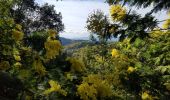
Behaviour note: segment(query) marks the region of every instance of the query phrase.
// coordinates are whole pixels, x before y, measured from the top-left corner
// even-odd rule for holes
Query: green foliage
[[[112,4],[123,3],[124,5],[127,4],[131,6],[137,6],[138,8],[143,7],[145,8],[150,6],[153,5],[153,8],[150,13],[155,12],[157,12],[164,9],[167,10],[168,10],[170,6],[170,2],[165,0],[166,1],[160,0],[106,0],[107,3]]]
[[[37,51],[43,50],[42,49],[46,40],[48,36],[47,32],[42,32],[44,31],[40,32],[35,32],[33,33],[29,36],[28,36],[27,40],[27,44]]]
[[[129,38],[131,38],[131,42],[134,42],[136,38],[140,38],[142,39],[146,37],[148,37],[148,31],[153,30],[157,25],[156,19],[154,19],[154,17],[150,15],[146,15],[143,17],[141,17],[141,15],[131,12],[127,13],[125,9],[119,5],[113,5],[110,10],[111,16],[112,20],[113,18],[113,23],[110,23],[107,18],[107,16],[103,14],[104,13],[98,11],[92,14],[89,17],[87,21],[87,29],[91,31],[90,32],[97,34],[99,36],[99,40],[100,38],[105,41],[106,41],[110,38],[114,37],[118,37],[119,35],[119,40],[121,41],[128,37]],[[117,16],[114,14],[117,9],[121,10],[118,13],[120,14]],[[120,20],[117,20],[118,19]]]
[[[109,20],[107,17],[108,16],[105,16],[103,12],[99,10],[98,10],[96,11],[95,11],[88,17],[87,22],[87,26],[86,26],[88,30],[90,30],[91,33],[96,34],[101,42],[104,42],[108,40],[106,39],[109,39],[111,35],[112,34],[108,31],[110,30],[109,25],[110,25]]]
[[[144,96],[147,90],[147,94],[148,98],[156,99],[169,97],[170,96],[166,93],[169,93],[169,61],[169,49],[170,49],[168,44],[170,43],[169,38],[169,31],[167,31],[166,34],[160,36],[156,38],[151,37],[143,40],[139,38],[136,39],[131,45],[130,40],[131,39],[125,39],[125,40],[121,42],[117,42],[108,44],[105,48],[107,49],[105,54],[103,57],[100,52],[100,51],[102,51],[102,45],[88,46],[85,47],[80,49],[73,54],[73,55],[83,59],[85,62],[89,74],[92,73],[102,75],[112,86],[113,93],[113,97],[138,99],[144,97]],[[117,53],[115,53],[115,50],[117,50]],[[162,31],[160,31],[160,35]],[[111,54],[112,52],[112,56],[111,58]],[[115,56],[115,54],[117,55],[119,56]]]
[[[50,5],[46,3],[46,4],[40,6],[35,0],[10,0],[8,1],[13,1],[12,5],[16,7],[15,8],[13,7],[10,8],[9,11],[10,16],[14,19],[17,24],[21,24],[23,28],[24,33],[27,35],[33,32],[42,31],[43,31],[48,28],[56,30],[58,32],[63,31],[64,27],[64,24],[62,22],[62,17],[61,13],[55,11],[54,6],[55,5]]]
[[[110,23],[107,18],[102,12],[98,11],[88,17],[87,28],[93,33],[98,35],[100,39],[102,39],[100,44],[88,42],[78,43],[69,47],[73,50],[70,52],[64,51],[59,39],[58,31],[63,30],[63,25],[57,27],[58,25],[52,25],[56,16],[60,16],[58,20],[61,20],[61,16],[56,14],[53,6],[48,6],[47,4],[39,8],[33,0],[9,0],[3,5],[5,1],[1,0],[0,3],[0,70],[0,98],[6,99],[41,100],[75,100],[79,99],[88,100],[112,100],[116,99],[121,100],[127,99],[132,100],[136,99],[141,100],[166,99],[170,97],[170,38],[169,23],[166,22],[166,28],[163,29],[159,28],[155,29],[157,24],[153,16],[147,15],[143,17],[137,14],[131,13],[127,13],[127,11],[119,5],[112,5],[111,13],[113,24]],[[37,20],[31,24],[39,25],[43,21],[39,28],[24,25],[27,24],[22,20],[30,20],[23,17],[30,17],[23,11],[28,11],[29,14],[36,9],[41,12],[41,20]],[[118,36],[123,41],[111,42],[105,42],[113,36]],[[28,28],[34,31],[27,36],[23,35],[29,33],[27,27]],[[20,21],[17,15],[22,13]],[[17,4],[19,8],[13,9]],[[17,11],[20,7],[24,9]],[[15,13],[11,13],[12,9]],[[45,18],[49,16],[49,20]]]

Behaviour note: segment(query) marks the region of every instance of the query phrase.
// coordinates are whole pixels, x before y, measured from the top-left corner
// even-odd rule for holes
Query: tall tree
[[[120,3],[127,4],[131,6],[144,7],[145,8],[150,6],[153,5],[153,8],[150,12],[150,13],[157,12],[163,9],[166,10],[168,10],[170,7],[170,1],[168,0],[106,0],[107,3],[112,4],[116,4]]]
[[[90,15],[89,16],[87,20],[87,24],[86,26],[88,30],[92,33],[97,35],[99,40],[101,41],[99,42],[104,42],[108,40],[110,37],[111,33],[109,31],[109,26],[110,28],[109,24],[110,25],[108,17],[105,15],[104,14],[102,11],[98,10],[96,11],[95,11]]]
[[[100,12],[93,13],[91,16],[90,15],[87,21],[87,29],[94,33],[98,33],[96,34],[103,37],[102,38],[107,40],[108,38],[115,37],[119,37],[119,40],[122,40],[128,37],[131,38],[131,42],[133,42],[137,37],[144,38],[148,36],[149,31],[153,30],[157,25],[157,21],[152,15],[148,14],[146,14],[143,18],[141,15],[131,11],[132,10],[127,11],[127,9],[121,5],[119,4],[115,4],[117,5],[111,5],[110,8],[110,14],[112,21],[110,22],[111,21],[107,19],[107,16]]]
[[[27,34],[31,34],[29,33],[36,31],[41,31],[48,28],[56,30],[58,32],[63,31],[64,27],[64,24],[62,22],[62,16],[60,12],[58,14],[54,8],[54,6],[52,5],[47,4],[47,3],[41,6],[33,0],[19,0],[15,5],[15,6],[11,8],[11,15],[15,20],[16,23],[21,24],[22,24],[24,32]]]

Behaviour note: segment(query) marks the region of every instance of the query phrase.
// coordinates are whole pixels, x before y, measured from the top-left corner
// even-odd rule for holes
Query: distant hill
[[[90,42],[86,41],[81,41],[83,42],[79,41],[81,42],[75,42],[71,44],[65,46],[65,50],[73,50],[78,49],[91,44]]]
[[[69,39],[62,37],[60,37],[60,42],[61,40],[62,45],[64,45],[64,46],[76,43],[88,41],[86,40],[75,40]]]
[[[63,46],[64,46],[64,50],[70,53],[74,52],[74,51],[87,46],[92,46],[99,45],[99,42],[94,42],[87,40],[77,40],[69,39],[62,37],[60,37],[60,40]],[[108,41],[108,43],[111,43],[117,41],[114,37],[113,39]]]

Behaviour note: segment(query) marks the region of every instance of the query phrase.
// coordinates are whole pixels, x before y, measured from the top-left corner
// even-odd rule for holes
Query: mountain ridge
[[[59,38],[63,46],[64,44],[64,46],[69,45],[75,43],[88,41],[89,40],[85,40],[77,39],[78,40],[73,39],[69,39],[64,37],[61,37]]]

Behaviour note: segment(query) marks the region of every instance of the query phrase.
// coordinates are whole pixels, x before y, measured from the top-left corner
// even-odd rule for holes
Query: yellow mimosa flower
[[[117,21],[121,21],[126,15],[126,9],[121,6],[122,5],[116,4],[118,5],[112,5],[110,8],[110,13],[112,17],[113,20]]]
[[[24,35],[23,32],[17,31],[18,30],[13,30],[12,32],[12,36],[15,41],[19,41],[23,39]]]
[[[166,29],[170,28],[170,19],[167,19],[163,24],[162,28]]]
[[[135,71],[135,68],[130,66],[129,66],[127,70],[127,72],[131,73]]]
[[[44,45],[45,45],[46,53],[47,60],[48,59],[52,59],[56,57],[58,54],[59,56],[59,53],[61,49],[61,45],[60,41],[56,40],[48,39],[47,40]]]
[[[49,36],[53,38],[55,38],[57,34],[58,33],[54,30],[50,29],[48,31]]]
[[[17,55],[14,55],[14,59],[17,61],[21,61],[21,57]]]
[[[20,68],[22,65],[20,62],[16,62],[14,65],[16,68]]]
[[[53,92],[58,92],[63,95],[66,96],[67,94],[68,93],[64,90],[60,88],[62,87],[60,85],[57,81],[51,80],[49,82],[50,88],[44,91],[43,94],[47,95]]]
[[[141,97],[142,99],[143,100],[153,100],[152,96],[147,93],[149,92],[146,91],[144,92],[143,92]]]
[[[111,51],[112,57],[118,57],[119,55],[118,50],[116,49],[112,49],[112,53]]]

